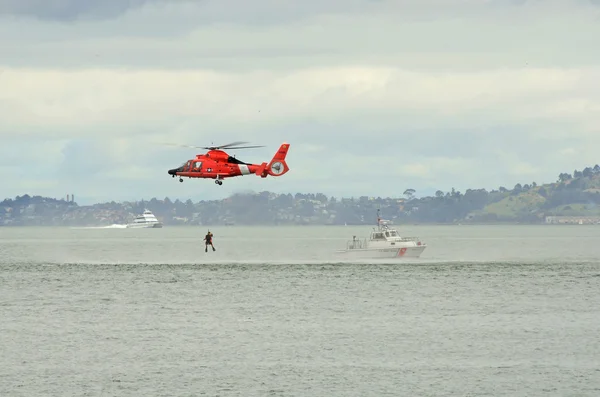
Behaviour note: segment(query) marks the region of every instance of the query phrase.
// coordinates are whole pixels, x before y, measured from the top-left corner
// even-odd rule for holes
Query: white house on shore
[[[600,216],[547,216],[545,219],[547,224],[581,224],[579,225],[588,224],[600,224]]]

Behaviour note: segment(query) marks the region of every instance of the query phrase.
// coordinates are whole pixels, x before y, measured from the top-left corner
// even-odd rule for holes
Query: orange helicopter
[[[194,159],[189,160],[179,167],[167,171],[172,177],[179,176],[179,181],[183,183],[183,177],[209,179],[215,179],[215,184],[222,185],[224,179],[229,178],[253,174],[265,178],[269,175],[276,177],[281,176],[288,172],[289,168],[285,160],[289,147],[289,143],[283,143],[272,159],[269,163],[263,162],[259,165],[244,162],[239,160],[222,150],[227,149],[229,150],[264,147],[265,146],[238,146],[248,142],[235,142],[220,146],[203,147],[184,145],[174,145],[185,147],[206,149],[209,151],[204,154],[198,154]]]

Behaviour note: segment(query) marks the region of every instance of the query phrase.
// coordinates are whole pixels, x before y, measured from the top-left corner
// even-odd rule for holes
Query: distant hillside
[[[547,216],[600,216],[600,166],[596,165],[571,173],[560,173],[556,182],[539,185],[535,182],[515,185],[511,190],[503,187],[489,191],[482,189],[468,189],[463,193],[454,189],[449,192],[437,191],[435,195],[417,198],[415,189],[405,189],[403,197],[387,198],[376,197],[342,198],[328,197],[322,193],[277,194],[269,192],[237,194],[222,200],[202,201],[194,203],[190,200],[183,202],[179,200],[172,201],[168,198],[119,203],[115,202],[97,204],[90,206],[79,206],[73,201],[25,195],[0,202],[0,226],[68,225],[75,226],[109,225],[126,223],[146,208],[150,209],[167,225],[251,225],[314,224],[329,225],[374,224],[376,209],[381,209],[382,217],[401,223],[543,223]]]
[[[489,192],[484,189],[468,189],[464,194],[453,190],[447,193],[438,191],[435,196],[409,200],[406,206],[407,212],[406,220],[430,222],[504,222],[537,223],[543,222],[546,216],[600,216],[600,165],[587,167],[580,171],[576,170],[572,173],[560,173],[556,182],[539,185],[535,182],[523,184],[518,183],[511,189],[500,187]]]
[[[510,220],[535,221],[546,216],[600,216],[600,210],[600,166],[596,165],[592,167],[587,167],[580,171],[576,170],[572,173],[561,173],[558,177],[556,182],[539,186],[533,185],[516,185],[509,196],[497,202],[488,204],[483,210],[485,214],[494,214],[500,219]]]

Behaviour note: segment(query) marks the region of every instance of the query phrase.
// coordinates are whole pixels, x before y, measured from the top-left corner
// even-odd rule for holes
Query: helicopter
[[[263,146],[238,146],[248,143],[239,141],[230,143],[225,145],[204,147],[184,145],[176,145],[174,146],[205,149],[209,151],[204,154],[198,154],[194,159],[186,161],[180,167],[168,170],[168,174],[174,178],[179,175],[179,181],[183,183],[183,177],[207,179],[215,179],[215,184],[222,185],[224,179],[229,178],[253,174],[265,178],[269,175],[276,177],[282,176],[290,170],[285,160],[290,145],[287,142],[282,144],[269,163],[263,161],[260,165],[243,162],[225,152],[224,149],[230,150],[265,147]]]

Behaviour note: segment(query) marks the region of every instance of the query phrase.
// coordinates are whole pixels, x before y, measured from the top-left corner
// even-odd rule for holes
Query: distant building
[[[544,219],[546,224],[600,224],[600,216],[548,216]]]

